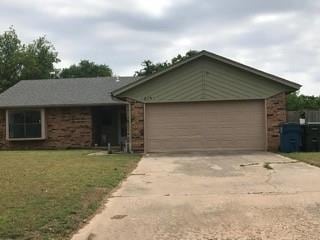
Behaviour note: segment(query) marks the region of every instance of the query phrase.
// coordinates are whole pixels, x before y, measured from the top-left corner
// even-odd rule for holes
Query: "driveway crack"
[[[299,163],[299,161],[283,161],[281,162],[267,162],[265,163],[272,164],[290,164]]]
[[[272,176],[275,172],[275,170],[271,169],[272,170],[268,169],[269,170],[269,174],[268,172],[267,177],[265,181],[266,184],[272,187],[277,191],[279,191],[278,187],[274,184],[271,183],[272,177],[274,176]]]
[[[271,162],[267,161],[263,163],[259,162],[249,163],[240,164],[240,167],[255,166],[262,165],[267,166],[265,165],[278,164],[290,164],[299,163],[299,161],[284,161],[280,162],[276,161],[277,162]]]

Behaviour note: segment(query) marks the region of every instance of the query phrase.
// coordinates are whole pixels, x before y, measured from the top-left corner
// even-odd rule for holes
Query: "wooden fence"
[[[288,122],[299,123],[299,121],[301,114],[302,113],[304,112],[305,114],[306,122],[315,122],[320,123],[320,109],[318,110],[310,110],[292,111],[288,111]]]

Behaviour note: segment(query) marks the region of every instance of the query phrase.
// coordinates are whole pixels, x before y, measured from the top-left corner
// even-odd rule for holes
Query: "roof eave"
[[[125,102],[116,102],[112,103],[103,103],[85,104],[53,104],[35,105],[9,105],[5,106],[5,105],[0,106],[0,109],[5,109],[24,108],[44,108],[63,107],[87,107],[106,106],[113,106],[126,105],[129,103]]]

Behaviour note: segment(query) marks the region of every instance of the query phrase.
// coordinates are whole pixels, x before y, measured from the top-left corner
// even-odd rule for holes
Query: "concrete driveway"
[[[168,155],[151,155],[143,158],[134,172],[111,197],[107,202],[104,207],[86,226],[73,236],[74,240],[93,239],[127,240],[174,239],[210,239],[215,240],[256,239],[320,239],[320,169],[309,165],[291,160],[272,153],[260,152],[243,153],[239,153]]]

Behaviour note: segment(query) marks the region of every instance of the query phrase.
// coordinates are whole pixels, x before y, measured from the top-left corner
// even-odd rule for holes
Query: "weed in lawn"
[[[271,163],[265,162],[267,163],[264,163],[263,167],[268,170],[273,170],[273,169],[270,164]]]

